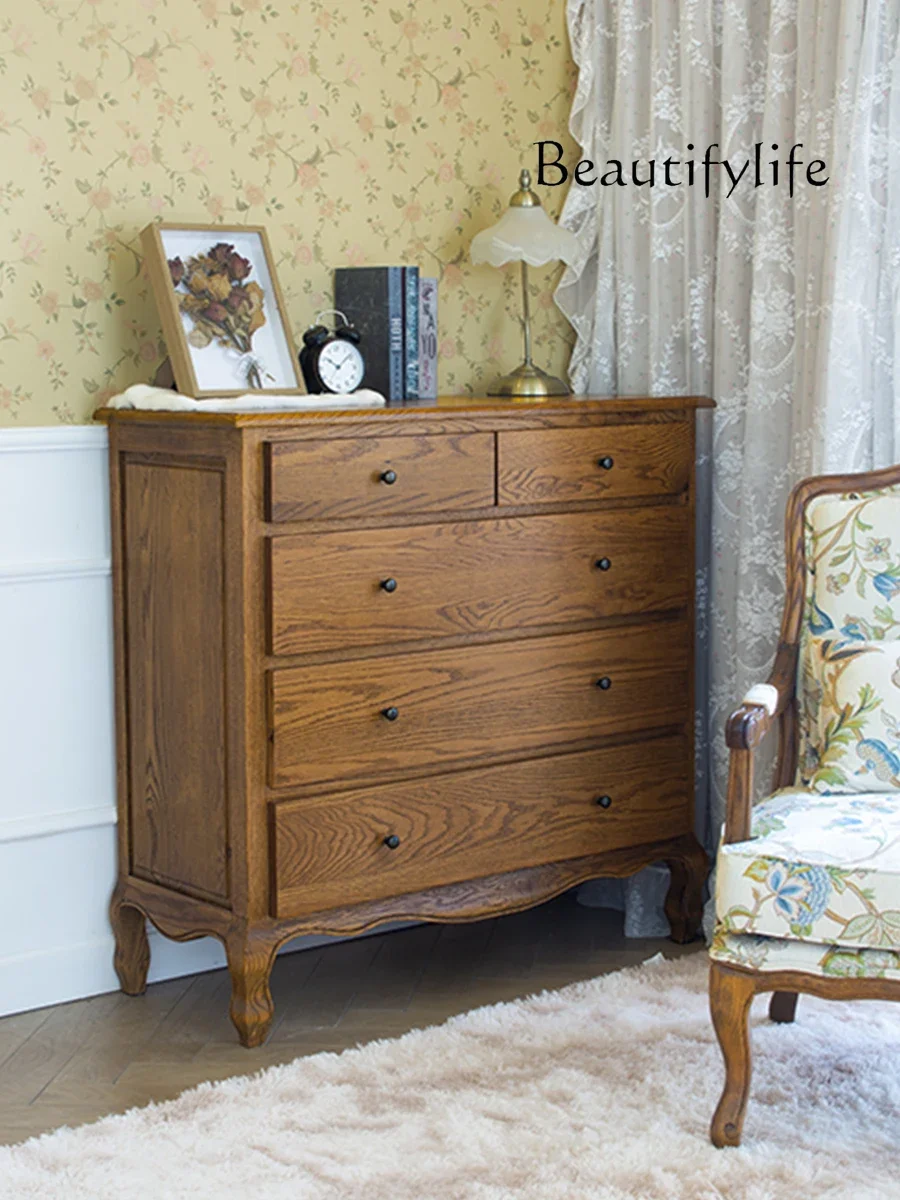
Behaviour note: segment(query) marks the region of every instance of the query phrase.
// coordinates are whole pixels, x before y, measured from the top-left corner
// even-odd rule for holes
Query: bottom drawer
[[[272,805],[273,916],[286,918],[527,867],[665,839],[689,831],[693,825],[687,739],[675,736],[655,741],[541,759],[344,792],[332,797],[277,802]]]

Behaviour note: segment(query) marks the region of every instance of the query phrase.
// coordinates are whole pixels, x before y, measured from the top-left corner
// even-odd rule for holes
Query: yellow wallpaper
[[[518,268],[470,267],[470,237],[501,214],[522,165],[534,166],[536,138],[564,140],[573,78],[561,0],[177,0],[9,0],[0,20],[0,424],[35,425],[86,421],[102,398],[152,376],[165,350],[139,251],[138,232],[149,220],[265,224],[269,231],[295,337],[330,300],[331,272],[338,265],[411,261],[440,279],[440,388],[449,393],[476,389],[520,361]],[[572,343],[569,328],[551,302],[558,269],[532,271],[536,361],[561,375]],[[558,213],[563,190],[542,189],[549,212]]]

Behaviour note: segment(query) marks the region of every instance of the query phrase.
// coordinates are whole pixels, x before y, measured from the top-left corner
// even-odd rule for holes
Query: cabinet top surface
[[[295,410],[226,412],[195,410],[176,410],[172,411],[98,408],[93,419],[100,421],[172,422],[226,426],[273,426],[277,428],[296,423],[382,420],[404,414],[414,417],[464,418],[481,414],[502,419],[504,415],[521,417],[527,414],[561,416],[588,413],[594,416],[639,414],[658,411],[675,412],[715,407],[713,400],[702,396],[582,396],[512,401],[500,397],[442,396],[435,400],[394,402],[380,408],[299,408]]]

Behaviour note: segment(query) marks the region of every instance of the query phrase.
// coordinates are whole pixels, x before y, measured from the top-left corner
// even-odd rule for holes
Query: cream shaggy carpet
[[[602,1200],[621,1197],[736,1200],[900,1197],[900,1004],[829,1004],[802,996],[795,1026],[772,1026],[759,999],[754,1010],[755,1076],[743,1148],[716,1152],[707,1141],[707,1126],[723,1076],[707,1015],[705,954],[672,962],[657,961],[525,1001],[481,1009],[435,1027],[338,1055],[320,1054],[257,1075],[200,1087],[169,1103],[109,1118],[74,1131],[62,1130],[0,1152],[0,1197],[48,1200],[329,1200],[347,1197],[369,1200]]]

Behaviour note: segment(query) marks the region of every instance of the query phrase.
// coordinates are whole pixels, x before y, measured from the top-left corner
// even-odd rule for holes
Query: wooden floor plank
[[[143,996],[124,997],[105,1023],[95,1026],[66,1064],[31,1103],[53,1106],[81,1098],[86,1104],[88,1093],[101,1096],[113,1086],[141,1049],[174,1009],[194,981],[189,977],[152,984]]]
[[[5,1063],[34,1032],[47,1020],[57,1006],[16,1014],[0,1019],[0,1072]]]
[[[57,1007],[7,1060],[0,1072],[0,1114],[12,1107],[30,1103],[59,1073],[89,1036],[93,1028],[106,1023],[126,998],[119,993],[112,993]],[[2,1118],[0,1118],[0,1134],[2,1134]]]
[[[335,944],[322,953],[316,968],[309,977],[301,994],[295,998],[279,1027],[273,1040],[279,1042],[292,1039],[313,1029],[328,1029],[338,1024],[351,1001],[362,979],[390,934]]]

